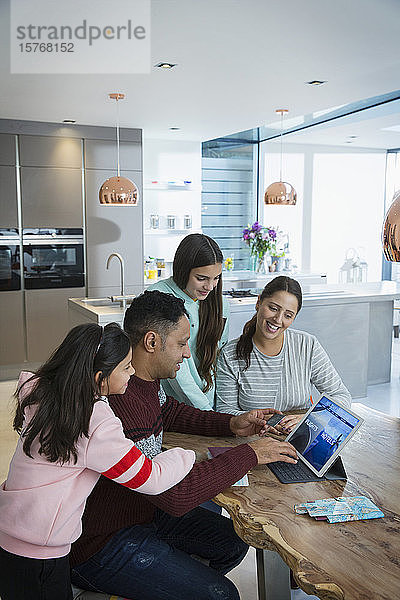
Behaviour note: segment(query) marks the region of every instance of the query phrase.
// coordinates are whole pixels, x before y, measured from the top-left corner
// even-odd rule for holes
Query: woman
[[[311,407],[311,392],[313,384],[319,391],[350,407],[351,396],[315,336],[298,330],[287,328],[292,324],[302,305],[302,292],[298,282],[286,276],[280,276],[269,282],[257,300],[256,313],[250,321],[246,323],[240,338],[230,341],[224,348],[218,360],[216,391],[216,411],[238,414],[249,409],[271,407],[285,412],[295,409],[303,409]],[[298,414],[285,416],[277,427],[289,432],[303,416]]]
[[[191,326],[189,344],[191,357],[183,362],[175,379],[163,380],[162,384],[165,392],[179,400],[203,410],[213,410],[215,391],[214,382],[218,349],[228,340],[228,303],[222,295],[222,283],[221,279],[223,256],[218,244],[211,238],[202,234],[190,234],[182,240],[176,251],[173,263],[173,277],[150,285],[149,290],[157,290],[174,295],[184,300]]]

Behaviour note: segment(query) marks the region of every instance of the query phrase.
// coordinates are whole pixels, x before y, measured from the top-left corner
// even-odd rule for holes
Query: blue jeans
[[[136,526],[125,528],[116,533],[106,546],[87,561],[73,568],[71,578],[74,585],[87,590],[113,594],[136,600],[239,600],[239,594],[234,584],[224,576],[229,571],[240,563],[249,548],[235,533],[231,520],[199,507],[180,517],[173,517],[159,510],[154,521],[150,524]],[[190,555],[195,555],[208,562],[208,566]]]

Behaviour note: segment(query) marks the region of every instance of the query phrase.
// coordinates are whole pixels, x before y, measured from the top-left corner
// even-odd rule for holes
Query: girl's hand
[[[276,425],[276,429],[282,434],[286,434],[290,433],[293,429],[299,422],[304,416],[304,414],[296,414],[292,415],[288,414]]]

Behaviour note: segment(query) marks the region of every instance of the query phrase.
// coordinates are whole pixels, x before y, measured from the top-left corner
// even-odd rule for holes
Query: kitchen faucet
[[[108,256],[106,268],[107,270],[109,269],[109,265],[112,258],[115,257],[119,260],[120,264],[120,294],[122,297],[125,296],[124,289],[124,260],[122,256],[118,253],[113,253]]]

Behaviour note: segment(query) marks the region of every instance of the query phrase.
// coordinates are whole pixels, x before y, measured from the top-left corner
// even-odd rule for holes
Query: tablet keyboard
[[[269,468],[282,483],[288,483],[320,481],[326,478],[324,477],[319,477],[312,472],[304,463],[299,460],[297,464],[288,463],[280,461],[266,464]]]

